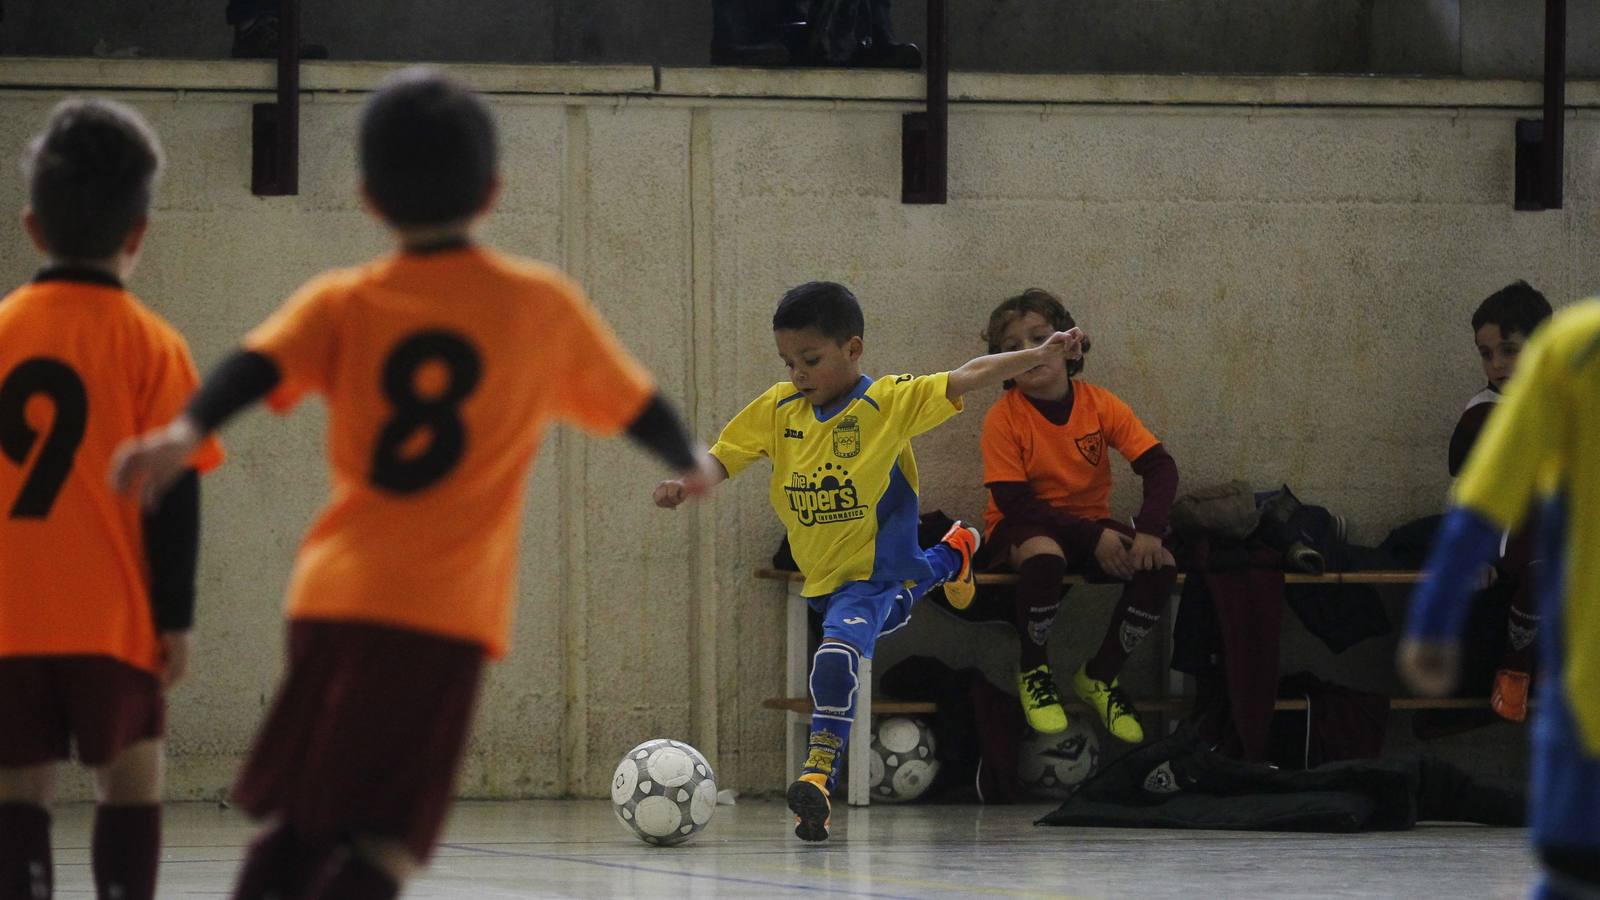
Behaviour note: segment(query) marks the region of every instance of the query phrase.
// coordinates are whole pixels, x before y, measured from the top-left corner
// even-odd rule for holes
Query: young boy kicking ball
[[[980,540],[977,530],[957,521],[941,543],[926,552],[917,545],[918,476],[909,441],[961,411],[961,397],[970,390],[998,383],[1046,362],[1066,358],[1077,346],[1077,336],[1060,332],[1034,348],[976,358],[953,371],[925,376],[901,375],[873,379],[861,374],[864,322],[860,306],[851,291],[835,283],[809,282],[784,295],[773,318],[774,340],[790,376],[751,402],[728,424],[709,455],[722,478],[731,477],[762,456],[771,460],[770,501],[786,529],[796,562],[805,576],[803,593],[823,616],[823,639],[813,659],[810,681],[814,713],[804,770],[788,790],[788,803],[796,818],[795,834],[808,842],[826,840],[839,755],[847,742],[853,720],[860,658],[871,658],[877,638],[906,624],[915,600],[942,582],[953,605],[965,608],[973,596],[971,560]],[[690,494],[683,480],[665,480],[653,495],[657,506],[675,508]]]

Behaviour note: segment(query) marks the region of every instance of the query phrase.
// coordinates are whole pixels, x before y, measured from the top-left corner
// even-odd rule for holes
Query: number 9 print
[[[51,428],[9,514],[12,519],[42,519],[48,516],[68,478],[87,428],[88,398],[83,381],[71,367],[56,359],[35,356],[18,364],[0,385],[0,448],[8,459],[20,466],[25,464],[40,436],[27,420],[26,407],[35,395],[47,396],[55,407]]]

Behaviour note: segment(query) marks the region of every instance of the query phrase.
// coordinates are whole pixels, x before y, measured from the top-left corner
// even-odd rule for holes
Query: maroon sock
[[[1540,618],[1534,610],[1535,599],[1531,587],[1532,578],[1525,571],[1512,596],[1508,614],[1508,641],[1501,668],[1528,674],[1532,669]]]
[[[319,880],[306,895],[307,900],[393,900],[399,896],[400,886],[388,873],[370,863],[354,852],[342,855],[342,863],[329,866]]]
[[[41,806],[23,803],[0,803],[0,900],[35,900],[52,897],[52,869],[50,835],[50,816]]]
[[[160,851],[160,806],[152,804],[118,806],[100,805],[96,811],[92,839],[92,868],[98,896],[118,898],[122,900],[150,900],[154,897]]]
[[[1065,559],[1051,554],[1039,554],[1026,559],[1017,569],[1018,579],[1016,594],[1015,624],[1020,638],[1020,666],[1022,671],[1029,671],[1048,662],[1047,645],[1049,634],[1062,602],[1062,581],[1066,568]]]
[[[1177,571],[1174,567],[1138,572],[1124,590],[1099,651],[1086,665],[1086,673],[1093,679],[1108,683],[1115,679],[1134,648],[1158,623],[1176,581]]]
[[[324,866],[333,851],[332,847],[307,840],[288,824],[284,823],[262,832],[251,844],[233,893],[234,900],[271,900],[302,897],[305,889]]]

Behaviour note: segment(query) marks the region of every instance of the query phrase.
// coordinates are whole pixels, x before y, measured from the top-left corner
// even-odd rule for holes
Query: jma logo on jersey
[[[801,473],[792,473],[789,485],[784,488],[789,505],[802,525],[827,524],[863,518],[868,510],[861,503],[857,490],[847,471],[830,463],[815,471],[809,478]]]
[[[841,458],[853,458],[861,452],[862,446],[862,438],[857,418],[853,416],[844,416],[832,432],[832,449],[835,456]]]

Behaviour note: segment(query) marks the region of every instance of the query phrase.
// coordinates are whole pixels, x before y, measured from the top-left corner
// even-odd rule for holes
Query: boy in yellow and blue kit
[[[814,712],[805,769],[787,793],[800,839],[826,840],[837,763],[853,723],[860,658],[871,658],[877,637],[905,625],[915,601],[941,582],[953,606],[966,607],[973,595],[971,560],[980,532],[958,521],[939,545],[925,551],[917,543],[918,475],[909,440],[960,412],[963,393],[1002,381],[1077,349],[1077,334],[1059,333],[1039,347],[977,358],[953,371],[925,376],[903,375],[873,379],[861,374],[863,316],[854,294],[839,284],[812,281],[787,292],[773,317],[774,337],[790,377],[762,393],[731,421],[709,453],[723,477],[731,477],[762,456],[771,460],[770,501],[787,531],[792,552],[805,578],[803,593],[823,616],[823,639],[813,659],[810,681]],[[683,483],[673,479],[656,486],[655,504],[672,509],[686,499]]]
[[[1415,594],[1399,659],[1401,672],[1419,693],[1443,695],[1454,685],[1460,658],[1459,641],[1478,571],[1496,555],[1503,533],[1520,528],[1533,500],[1541,501],[1537,530],[1538,558],[1544,561],[1535,586],[1544,631],[1540,638],[1540,702],[1535,712],[1529,819],[1546,874],[1534,893],[1536,898],[1600,897],[1600,301],[1592,300],[1555,314],[1529,341],[1505,395],[1474,446],[1454,490],[1453,503],[1427,567],[1428,578]]]

